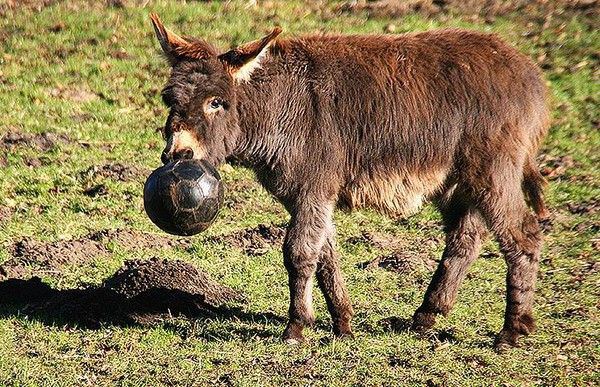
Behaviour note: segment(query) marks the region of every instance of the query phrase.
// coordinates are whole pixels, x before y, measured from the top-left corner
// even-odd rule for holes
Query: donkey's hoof
[[[294,345],[298,345],[306,342],[306,340],[305,338],[301,336],[302,337],[282,337],[282,340],[285,344],[293,346]]]
[[[494,351],[495,349],[496,353],[501,354],[509,352],[513,347],[512,345],[506,342],[502,341],[496,341],[494,345]]]
[[[333,330],[334,335],[336,339],[353,339],[354,337],[350,324],[347,320],[346,322],[342,322],[334,323]]]
[[[511,348],[519,346],[518,342],[519,334],[513,331],[505,330],[503,329],[496,337],[494,345],[494,349],[499,353],[504,353],[511,349]]]
[[[306,340],[303,335],[302,332],[303,327],[297,324],[290,323],[286,328],[282,336],[282,341],[287,344],[291,345],[295,345],[306,342]]]
[[[414,315],[412,324],[411,329],[416,332],[424,332],[432,328],[436,321],[436,317],[434,313],[422,312],[417,311]]]
[[[334,332],[334,335],[335,339],[340,340],[350,340],[355,338],[354,333],[350,330],[346,331],[340,332]]]
[[[536,326],[534,318],[529,314],[524,314],[520,316],[511,318],[509,321],[496,337],[494,347],[499,352],[504,352],[513,347],[519,347],[518,341],[519,337],[528,335],[534,332]]]
[[[512,323],[513,329],[519,335],[529,335],[535,331],[536,327],[535,321],[533,317],[529,314],[523,314],[517,318],[513,319]]]

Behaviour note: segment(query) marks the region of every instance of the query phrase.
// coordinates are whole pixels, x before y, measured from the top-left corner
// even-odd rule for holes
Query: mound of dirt
[[[228,287],[218,284],[189,264],[181,261],[170,261],[155,258],[148,260],[139,260],[127,261],[125,265],[99,287],[93,287],[82,289],[56,290],[43,283],[37,276],[28,280],[10,279],[0,283],[0,303],[21,305],[24,313],[40,315],[72,325],[96,328],[104,324],[149,324],[167,316],[187,316],[216,315],[222,304],[243,299],[240,294]]]
[[[99,257],[105,256],[110,253],[108,246],[113,243],[118,245],[127,250],[147,249],[188,248],[191,242],[187,239],[169,237],[165,235],[153,234],[127,229],[118,229],[116,230],[104,230],[91,233],[81,238],[45,243],[26,238],[13,244],[9,249],[12,258],[0,266],[0,278],[23,278],[37,273],[58,274],[64,266],[72,264],[83,264]]]
[[[202,302],[216,307],[220,304],[239,299],[240,294],[209,279],[207,275],[199,271],[193,266],[185,262],[177,260],[175,261],[161,260],[156,257],[149,260],[133,260],[125,262],[124,266],[111,277],[105,281],[104,287],[111,289],[127,298],[141,297],[150,299],[147,294],[155,289],[165,289],[176,290],[194,295],[202,296]],[[169,300],[153,300],[161,303]]]
[[[273,225],[259,224],[257,227],[245,229],[232,234],[213,238],[213,241],[220,242],[226,242],[234,247],[242,249],[247,254],[253,256],[257,256],[265,254],[272,245],[283,243],[286,231],[285,227],[281,225]]]
[[[371,269],[379,267],[397,273],[406,274],[421,270],[433,271],[437,267],[437,262],[425,254],[406,251],[407,252],[397,251],[390,254],[380,256],[371,261],[359,264],[358,267],[362,269]]]

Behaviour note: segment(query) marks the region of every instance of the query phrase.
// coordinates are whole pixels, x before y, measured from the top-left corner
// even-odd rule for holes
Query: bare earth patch
[[[408,246],[400,239],[394,236],[366,231],[363,231],[360,235],[348,238],[345,242],[353,245],[360,244],[366,244],[374,248],[392,250],[391,253],[381,255],[372,260],[358,264],[357,267],[361,269],[366,269],[383,268],[390,271],[398,273],[408,273],[424,269],[430,271],[434,270],[437,265],[436,260],[432,259],[430,255],[425,249],[416,251]],[[424,243],[425,245],[438,243],[433,237]]]
[[[17,130],[12,129],[7,132],[0,135],[0,167],[4,167],[8,165],[8,161],[7,154],[18,149],[35,149],[41,152],[47,152],[52,150],[62,144],[72,143],[72,141],[67,135],[48,132],[34,134],[21,132]],[[44,155],[38,156],[22,156],[23,162],[27,167],[37,167],[50,164],[52,162],[50,158]]]
[[[125,229],[105,230],[88,234],[82,238],[45,243],[26,238],[13,244],[9,249],[12,258],[0,266],[0,278],[24,278],[36,274],[44,273],[57,275],[64,266],[74,264],[83,264],[99,257],[110,255],[109,244],[114,243],[127,250],[142,249],[160,249],[180,247],[184,248],[189,246],[190,241],[185,239],[177,239],[166,236]]]
[[[47,132],[36,134],[24,133],[16,130],[12,130],[0,136],[0,151],[12,151],[18,147],[33,147],[41,151],[49,151],[58,145],[70,142],[70,138],[66,135]]]
[[[421,270],[433,271],[438,263],[426,254],[408,251],[395,251],[394,253],[379,256],[371,261],[362,263],[358,265],[359,268],[364,269],[382,268],[400,274],[405,274]]]
[[[115,163],[109,163],[99,166],[93,166],[80,173],[80,178],[83,180],[92,180],[99,178],[111,179],[117,181],[126,182],[139,180],[150,172],[149,170],[133,165],[127,165],[117,162]]]
[[[584,202],[578,203],[569,203],[566,208],[573,214],[579,215],[592,214],[596,214],[600,208],[600,200],[596,199],[597,200],[592,200]]]
[[[383,234],[366,231],[362,231],[360,235],[351,237],[346,240],[345,242],[353,245],[362,244],[366,244],[373,247],[377,248],[386,249],[394,249],[399,248],[402,244],[400,243],[398,238],[391,236],[387,234]]]
[[[137,260],[127,261],[124,266],[100,286],[83,289],[57,290],[43,283],[37,276],[28,280],[10,279],[0,283],[0,299],[2,303],[22,305],[24,313],[42,315],[52,320],[60,320],[68,324],[96,328],[106,323],[115,324],[149,324],[166,317],[175,316],[184,316],[215,315],[222,304],[243,299],[242,295],[230,288],[217,283],[191,265],[182,261],[170,261],[157,258],[146,260]]]
[[[282,244],[286,231],[285,227],[281,225],[273,225],[259,224],[257,227],[245,229],[229,235],[216,237],[212,238],[212,241],[219,242],[224,242],[231,245],[233,247],[241,249],[247,254],[253,256],[257,256],[265,254],[273,245]]]
[[[54,88],[49,91],[50,96],[62,99],[65,99],[73,102],[80,103],[90,102],[99,98],[97,94],[84,87],[76,88],[68,88],[61,86]]]
[[[84,187],[83,194],[90,197],[106,196],[109,192],[109,191],[107,186],[103,184],[95,184],[97,185],[92,185],[85,188]]]
[[[563,156],[554,157],[547,154],[541,154],[538,159],[540,166],[540,173],[548,179],[552,180],[562,176],[571,168],[575,166],[575,163],[572,157],[567,155]]]

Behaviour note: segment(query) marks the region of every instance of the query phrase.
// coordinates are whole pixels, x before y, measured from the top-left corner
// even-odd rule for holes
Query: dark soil
[[[374,233],[367,231],[362,231],[361,235],[349,237],[345,242],[352,245],[364,244],[368,245],[372,247],[383,249],[394,249],[399,248],[401,244],[398,238],[385,234]]]
[[[148,233],[140,231],[127,229],[118,229],[116,230],[104,230],[90,234],[90,238],[96,240],[100,243],[105,244],[113,242],[128,250],[141,249],[149,249],[184,248],[190,247],[191,239],[171,237],[165,234],[160,234]]]
[[[57,290],[41,282],[39,278],[35,277],[28,280],[12,279],[0,282],[0,304],[18,305],[24,314],[42,316],[50,320],[92,328],[97,328],[107,323],[114,324],[148,324],[169,316],[188,316],[215,315],[221,312],[222,304],[243,299],[241,295],[228,287],[218,284],[189,264],[181,261],[170,261],[155,258],[148,260],[127,261],[124,266],[100,286],[83,289]]]
[[[431,258],[428,252],[429,248],[439,243],[436,236],[432,236],[421,243],[423,248],[416,251],[413,247],[409,246],[400,238],[387,234],[364,231],[360,235],[351,237],[346,240],[347,244],[354,245],[365,244],[373,248],[387,250],[391,250],[391,253],[381,255],[371,261],[360,263],[356,266],[361,269],[366,269],[383,268],[390,271],[398,273],[409,273],[424,269],[431,271],[437,266],[437,262]]]
[[[32,147],[45,152],[55,148],[57,145],[67,143],[71,141],[67,135],[48,132],[37,134],[33,134],[25,133],[14,130],[12,130],[3,135],[0,135],[0,150],[11,151],[18,147]]]
[[[29,238],[25,238],[13,244],[9,250],[13,258],[4,263],[0,268],[0,278],[4,277],[11,278],[15,277],[20,278],[26,276],[29,271],[36,267],[39,272],[49,273],[58,272],[59,269],[68,264],[82,264],[98,256],[106,255],[108,251],[105,246],[100,244],[95,241],[84,238],[75,240],[64,241],[60,241],[49,243],[40,243]]]
[[[207,275],[197,270],[194,266],[180,260],[170,261],[153,258],[149,260],[133,260],[125,262],[124,266],[111,277],[105,281],[103,286],[115,291],[128,299],[148,295],[156,289],[165,289],[176,290],[194,295],[202,296],[201,302],[216,307],[221,304],[240,299],[240,294],[211,280]],[[151,301],[153,297],[146,297],[149,305],[155,307],[163,303],[173,304],[176,300],[158,299]]]
[[[83,180],[92,180],[98,178],[112,179],[112,180],[124,182],[139,180],[143,177],[147,175],[150,171],[140,167],[131,165],[127,165],[119,163],[108,163],[101,166],[93,166],[80,173],[80,178]]]
[[[567,206],[568,210],[573,214],[579,215],[592,214],[597,213],[600,208],[600,200],[596,199],[597,200],[592,200],[580,203],[569,203]]]
[[[114,243],[127,250],[144,249],[157,249],[181,247],[185,248],[190,244],[189,240],[125,229],[105,230],[92,233],[78,239],[63,240],[47,243],[40,242],[27,238],[15,243],[9,248],[12,258],[0,266],[0,278],[23,278],[34,274],[45,273],[49,274],[58,273],[64,266],[72,264],[83,264],[99,257],[105,256],[111,253],[107,245]]]
[[[130,59],[133,57],[124,49],[122,48],[118,50],[114,50],[109,52],[109,56],[115,59],[124,60]]]
[[[217,237],[213,238],[213,241],[220,242],[222,241],[227,243],[234,247],[241,249],[247,254],[253,256],[257,256],[265,254],[273,245],[278,245],[282,244],[286,231],[285,227],[281,225],[273,225],[259,224],[258,227],[245,229],[230,235]]]
[[[83,190],[83,194],[90,197],[95,197],[108,195],[109,191],[107,186],[103,184],[97,184],[92,186],[91,186]]]
[[[567,155],[563,156],[554,157],[547,154],[541,154],[538,158],[540,165],[540,173],[548,179],[553,180],[558,178],[562,176],[571,168],[575,166],[574,161],[572,157]]]
[[[358,267],[362,269],[371,269],[379,267],[397,273],[406,274],[421,270],[433,271],[437,265],[437,262],[425,254],[407,251],[396,251],[390,254],[380,256],[371,261],[359,264]]]
[[[43,152],[49,152],[61,145],[74,142],[71,138],[65,134],[58,134],[50,132],[46,132],[35,134],[29,133],[25,133],[13,128],[6,133],[0,135],[0,167],[7,166],[8,162],[7,153],[14,152],[20,149],[30,149],[37,150],[36,155],[22,155],[22,160],[23,164],[29,167],[36,168],[45,165],[49,165],[54,161]]]

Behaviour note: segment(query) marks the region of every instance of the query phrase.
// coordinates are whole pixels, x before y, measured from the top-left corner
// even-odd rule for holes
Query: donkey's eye
[[[219,97],[212,97],[210,98],[205,100],[203,105],[204,113],[209,115],[213,115],[218,113],[222,110],[220,109],[226,110],[228,109],[228,105],[226,101]]]
[[[211,109],[220,109],[218,108],[223,107],[223,100],[219,98],[214,98],[210,101],[209,105]]]

